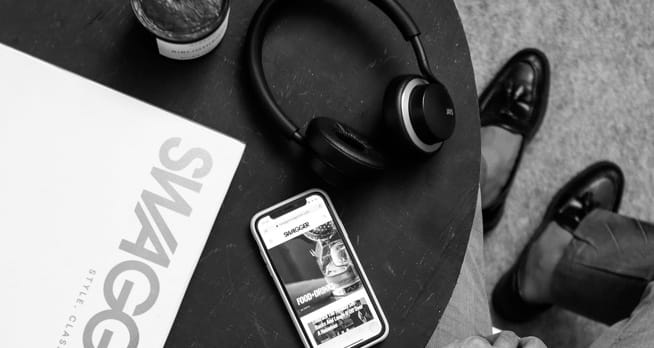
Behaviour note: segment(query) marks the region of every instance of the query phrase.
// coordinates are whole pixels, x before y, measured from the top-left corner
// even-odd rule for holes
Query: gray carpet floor
[[[486,239],[487,285],[489,293],[503,272],[510,267],[537,225],[552,195],[572,176],[593,162],[604,159],[612,160],[623,168],[627,182],[621,213],[654,222],[654,0],[611,1],[605,0],[455,0],[467,35],[479,93],[498,69],[512,54],[524,47],[537,47],[544,51],[550,59],[552,70],[551,91],[547,115],[541,130],[527,151],[508,202],[507,212],[498,228]],[[554,309],[535,322],[524,325],[507,327],[523,335],[538,335],[551,347],[587,347],[606,327],[559,309]]]

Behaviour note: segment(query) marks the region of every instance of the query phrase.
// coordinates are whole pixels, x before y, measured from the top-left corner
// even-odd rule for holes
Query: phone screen
[[[363,276],[346,240],[325,200],[321,195],[313,193],[288,204],[293,208],[289,211],[282,210],[279,216],[273,214],[261,217],[257,222],[257,229],[272,265],[273,271],[280,282],[308,341],[315,347],[350,347],[364,344],[380,337],[385,329],[379,314],[376,301],[372,300],[368,283]]]

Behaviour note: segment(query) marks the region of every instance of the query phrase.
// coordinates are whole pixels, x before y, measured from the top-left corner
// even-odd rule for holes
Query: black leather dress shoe
[[[519,276],[520,270],[524,267],[530,247],[547,228],[549,224],[553,221],[571,233],[575,230],[583,218],[595,209],[602,209],[616,212],[619,208],[624,187],[624,179],[622,171],[616,164],[606,161],[601,161],[590,166],[578,174],[561,189],[552,199],[540,224],[512,268],[501,277],[492,294],[492,305],[496,313],[505,320],[512,322],[521,322],[528,321],[549,308],[552,304],[535,304],[526,302],[520,295],[520,281]]]
[[[511,171],[509,178],[496,198],[483,209],[483,223],[485,233],[495,228],[499,222],[503,213],[506,198],[509,192],[526,145],[530,142],[540,127],[546,111],[549,89],[550,72],[548,60],[542,52],[536,49],[526,49],[519,52],[511,58],[494,78],[479,98],[481,126],[497,126],[523,136],[519,154]]]

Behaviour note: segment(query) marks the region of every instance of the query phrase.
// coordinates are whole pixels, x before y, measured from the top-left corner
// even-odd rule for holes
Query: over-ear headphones
[[[274,6],[283,0],[263,0],[250,24],[246,46],[247,66],[254,91],[266,112],[274,121],[285,135],[311,152],[312,158],[310,165],[315,172],[329,183],[335,184],[344,182],[349,179],[366,177],[381,171],[385,165],[385,157],[361,134],[354,129],[331,118],[319,117],[311,119],[303,135],[295,123],[289,119],[275,100],[264,75],[262,60],[262,49],[265,33],[271,20]],[[438,81],[432,72],[420,36],[420,31],[409,13],[396,0],[369,0],[391,19],[407,41],[411,42],[422,75],[405,75],[394,78],[386,89],[383,106],[385,122],[399,151],[429,155],[437,152],[453,132],[455,125],[455,113],[452,100],[445,86]]]

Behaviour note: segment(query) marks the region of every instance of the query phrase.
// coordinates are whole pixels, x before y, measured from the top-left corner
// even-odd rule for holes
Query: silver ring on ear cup
[[[401,119],[402,123],[412,143],[423,152],[428,153],[433,153],[439,150],[443,143],[441,141],[434,144],[427,144],[419,138],[411,121],[410,116],[410,111],[409,107],[411,95],[415,88],[423,85],[427,85],[430,83],[424,79],[416,77],[410,80],[401,92],[400,104],[402,116]]]

